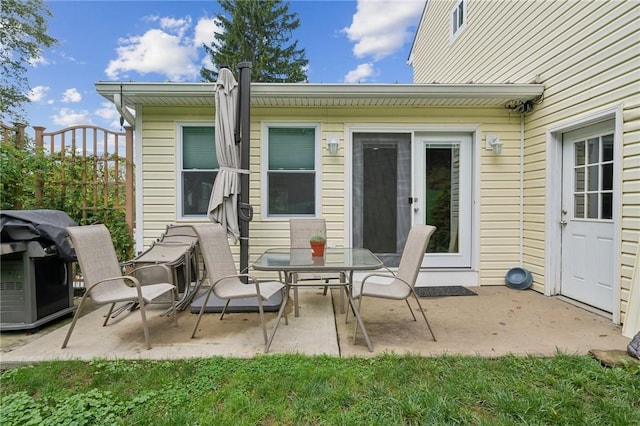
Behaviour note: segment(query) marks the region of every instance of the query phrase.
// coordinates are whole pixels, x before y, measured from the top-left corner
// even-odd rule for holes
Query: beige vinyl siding
[[[637,268],[640,263],[635,257],[637,253],[637,246],[640,242],[640,96],[636,91],[635,102],[629,102],[629,107],[624,110],[624,122],[623,130],[625,141],[623,152],[623,164],[622,177],[623,181],[621,255],[620,279],[621,283],[621,308],[623,323],[625,319],[624,315],[628,310],[628,306],[634,263]],[[635,271],[637,275],[640,271]]]
[[[620,319],[624,321],[629,291],[635,247],[638,241],[639,217],[625,207],[635,198],[640,198],[638,189],[631,189],[633,180],[637,184],[638,168],[629,165],[629,161],[633,162],[633,154],[629,155],[632,134],[627,130],[638,126],[638,117],[628,113],[639,107],[640,79],[637,22],[632,23],[627,15],[621,19],[616,31],[606,31],[601,27],[592,33],[610,37],[614,35],[620,39],[593,40],[595,36],[587,37],[588,43],[592,43],[592,49],[578,46],[572,61],[557,63],[540,74],[545,85],[545,100],[536,111],[527,117],[526,126],[525,173],[525,261],[534,270],[544,274],[544,257],[534,256],[532,249],[535,243],[544,242],[544,209],[546,202],[544,189],[546,182],[544,175],[531,176],[531,172],[540,172],[546,169],[546,131],[556,123],[567,122],[588,114],[617,105],[622,105],[624,119],[622,140],[623,152],[621,193],[621,241],[619,257],[620,308]],[[636,238],[628,239],[626,230],[632,230]],[[592,24],[592,28],[584,31],[589,32],[599,26]],[[636,38],[635,48],[631,47]],[[635,35],[632,28],[635,24]]]
[[[573,122],[596,112],[619,106],[622,110],[621,215],[619,219],[621,241],[619,249],[620,319],[624,321],[636,249],[640,236],[640,83],[640,1],[467,1],[467,28],[452,44],[449,39],[449,11],[455,1],[429,1],[415,40],[412,54],[415,83],[464,83],[472,81],[478,83],[528,83],[536,79],[545,86],[544,101],[525,117],[524,220],[524,263],[534,273],[536,289],[543,290],[545,283],[545,230],[547,133],[550,128]]]
[[[345,244],[345,216],[350,214],[345,208],[346,191],[345,184],[345,173],[350,173],[350,166],[345,164],[345,151],[351,148],[343,133],[348,125],[378,127],[391,127],[411,131],[428,126],[472,127],[480,129],[480,146],[476,147],[481,169],[480,195],[475,197],[480,203],[480,253],[479,264],[481,285],[504,285],[504,272],[519,263],[519,160],[520,131],[519,117],[499,108],[263,108],[254,107],[251,112],[250,179],[250,195],[254,210],[254,218],[250,225],[250,261],[254,260],[265,248],[289,245],[289,220],[261,220],[262,187],[261,178],[262,122],[320,123],[322,150],[322,215],[327,221],[329,243],[340,246]],[[144,159],[143,176],[143,232],[145,247],[158,238],[168,224],[176,223],[176,163],[175,128],[178,122],[200,122],[213,121],[214,112],[207,108],[145,107],[142,134]],[[484,133],[498,133],[504,145],[502,155],[496,156],[484,148]],[[340,134],[340,149],[337,156],[330,156],[325,148],[327,132]],[[233,253],[238,256],[239,246],[232,246]]]
[[[467,27],[453,43],[449,37],[449,14],[455,0],[445,1],[429,1],[414,44],[414,83],[466,83],[472,81],[478,83],[502,83],[511,82],[530,83],[538,73],[544,79],[544,73],[554,74],[553,67],[564,67],[572,63],[580,62],[582,56],[590,57],[605,54],[613,41],[625,38],[622,33],[629,34],[634,31],[634,22],[638,16],[638,2],[604,1],[467,1]]]
[[[158,107],[146,106],[143,110],[142,145],[142,155],[144,159],[142,166],[142,172],[143,188],[136,193],[142,194],[143,219],[144,217],[143,232],[144,248],[146,248],[164,232],[167,225],[177,223],[177,171],[176,122],[187,122],[200,123],[205,122],[214,123],[214,112],[213,108],[197,107],[186,108]]]

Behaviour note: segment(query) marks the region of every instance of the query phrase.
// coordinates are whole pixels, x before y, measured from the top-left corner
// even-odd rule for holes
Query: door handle
[[[418,198],[416,197],[409,197],[409,199],[408,200],[410,205],[413,205],[413,209],[416,213],[419,209],[417,202],[418,204]]]
[[[568,213],[566,209],[562,209],[561,213],[562,213],[563,218],[559,222],[562,227],[563,225],[563,227],[567,225],[567,222],[565,218],[564,220],[564,216]]]

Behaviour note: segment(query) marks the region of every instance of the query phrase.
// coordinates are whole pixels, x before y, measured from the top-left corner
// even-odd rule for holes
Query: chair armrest
[[[126,275],[121,276],[106,278],[102,280],[98,281],[87,288],[85,294],[90,294],[91,290],[98,286],[108,282],[114,281],[121,280],[125,281],[125,285],[126,285],[126,281],[131,281],[135,287],[140,287],[140,285],[139,281],[135,277]]]
[[[173,274],[171,269],[166,264],[160,263],[152,264],[140,266],[135,268],[128,272],[127,276],[136,277],[137,280],[141,281],[141,284],[144,285],[145,281],[143,277],[145,270],[160,269],[164,273],[166,277],[166,281],[162,281],[156,280],[151,284],[159,282],[165,282],[174,285]],[[142,276],[139,274],[142,270]]]
[[[251,281],[257,281],[257,279],[253,276],[249,274],[244,274],[240,273],[242,274],[233,274],[221,277],[215,281],[212,285],[213,286],[222,281],[226,279],[247,277],[251,279]]]
[[[262,297],[260,292],[259,281],[256,277],[250,274],[249,274],[239,273],[241,274],[236,274],[224,276],[220,278],[211,284],[212,288],[220,282],[230,278],[238,278],[247,277],[250,282],[246,284],[248,285],[252,282],[254,283],[258,297]]]
[[[399,277],[394,273],[390,270],[388,270],[390,274],[378,273],[372,273],[365,276],[360,283],[360,294],[362,294],[362,290],[366,281],[370,278],[376,277],[391,278],[394,280],[397,280],[401,282],[411,289],[411,284],[407,282],[403,279]]]

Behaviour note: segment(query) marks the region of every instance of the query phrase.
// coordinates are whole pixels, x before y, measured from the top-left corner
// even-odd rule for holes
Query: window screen
[[[182,158],[181,177],[182,207],[181,216],[201,216],[206,215],[212,188],[219,167],[215,150],[215,132],[213,126],[183,126],[182,131],[182,143],[181,150]]]
[[[268,198],[268,216],[302,216],[307,215],[314,216],[316,208],[315,202],[316,196],[315,144],[316,128],[298,127],[291,128],[281,127],[269,127],[268,132],[268,168],[267,172]]]

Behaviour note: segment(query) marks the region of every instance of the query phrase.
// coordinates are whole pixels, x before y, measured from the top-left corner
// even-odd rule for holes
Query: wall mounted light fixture
[[[327,134],[326,137],[327,150],[328,150],[330,155],[336,155],[339,149],[340,143],[340,136],[337,134]]]
[[[488,150],[492,150],[495,155],[500,155],[502,152],[502,148],[503,144],[500,140],[498,136],[494,134],[487,134],[486,137],[485,148]]]

